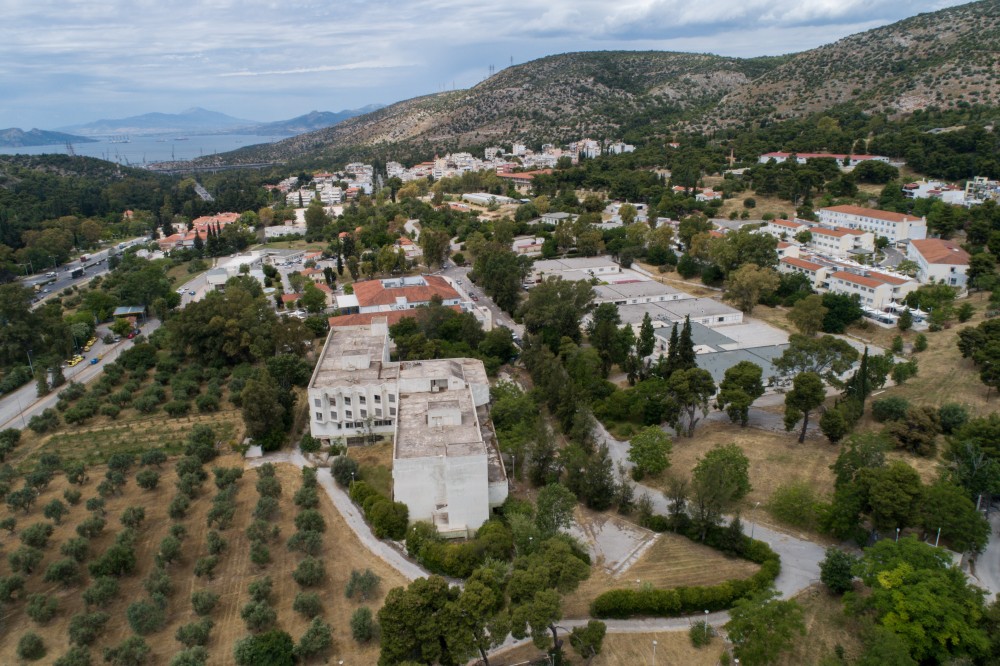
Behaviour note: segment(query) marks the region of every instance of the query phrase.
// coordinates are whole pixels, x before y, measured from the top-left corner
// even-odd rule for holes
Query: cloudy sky
[[[118,118],[155,111],[174,112],[197,106],[259,121],[287,119],[313,110],[333,111],[395,101],[454,87],[471,87],[486,77],[492,64],[498,69],[546,55],[580,50],[681,50],[736,56],[772,55],[803,50],[919,13],[962,3],[958,0],[720,0],[710,3],[691,0],[343,0],[321,2],[307,0],[0,0],[0,126],[47,129],[104,118]]]

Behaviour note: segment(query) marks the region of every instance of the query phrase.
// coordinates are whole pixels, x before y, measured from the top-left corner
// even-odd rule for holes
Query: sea
[[[120,164],[140,167],[157,162],[180,161],[226,152],[252,145],[275,142],[288,137],[232,134],[202,135],[175,135],[151,135],[104,137],[95,137],[99,141],[43,146],[0,148],[0,154],[71,154],[99,158]]]

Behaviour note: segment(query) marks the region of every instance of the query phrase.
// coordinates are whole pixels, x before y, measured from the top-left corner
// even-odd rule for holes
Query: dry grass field
[[[799,666],[805,664],[819,664],[823,658],[833,656],[838,645],[842,647],[846,656],[846,663],[852,663],[860,655],[862,648],[860,637],[862,628],[858,620],[844,613],[842,599],[829,593],[822,585],[816,585],[802,591],[795,599],[803,609],[803,617],[806,627],[806,635],[795,640],[792,648],[775,662],[777,666]]]
[[[713,549],[691,541],[684,537],[668,533],[660,534],[655,543],[645,551],[633,565],[617,575],[612,575],[600,566],[592,567],[591,576],[573,593],[563,598],[564,616],[571,618],[582,618],[589,616],[589,605],[600,594],[611,589],[649,584],[656,588],[717,584],[731,579],[749,577],[759,569],[758,565],[738,558],[730,558]]]
[[[181,560],[167,568],[173,584],[164,628],[146,637],[155,657],[148,663],[165,665],[181,646],[173,637],[178,627],[196,619],[190,600],[191,592],[206,588],[220,594],[220,602],[211,616],[215,623],[208,645],[211,664],[233,664],[232,645],[248,633],[240,616],[240,608],[249,600],[247,589],[250,582],[269,575],[275,584],[272,604],[278,615],[277,625],[298,640],[309,623],[291,607],[299,588],[290,577],[302,556],[285,548],[285,541],[295,532],[294,518],[298,511],[291,498],[302,483],[299,470],[289,465],[277,465],[277,475],[282,485],[279,517],[274,521],[282,531],[279,540],[270,546],[272,562],[261,569],[249,561],[249,542],[244,532],[258,498],[255,488],[257,473],[248,469],[238,484],[236,516],[231,527],[222,533],[228,544],[212,581],[193,576],[195,561],[206,554],[207,513],[217,489],[209,478],[184,519],[177,521],[187,529]],[[51,663],[68,649],[67,625],[71,616],[85,609],[81,594],[91,580],[65,590],[41,580],[46,566],[60,557],[60,544],[75,536],[75,527],[88,515],[83,502],[96,495],[95,489],[105,470],[99,466],[89,469],[90,480],[82,488],[84,500],[56,528],[40,566],[27,579],[25,589],[16,600],[3,606],[0,664],[16,664],[16,642],[27,630],[41,635],[48,651],[44,663]],[[368,664],[376,662],[378,649],[375,645],[359,647],[349,635],[349,616],[361,603],[345,599],[344,588],[352,569],[370,568],[382,578],[377,597],[368,604],[377,610],[388,590],[405,582],[402,577],[363,547],[321,490],[319,508],[326,522],[324,562],[327,578],[316,590],[324,602],[323,619],[333,626],[334,646],[329,658],[351,664]],[[131,634],[124,614],[129,602],[146,597],[142,581],[151,570],[159,544],[173,523],[166,513],[176,479],[171,461],[164,465],[158,490],[141,490],[131,478],[122,495],[107,499],[107,524],[104,533],[90,542],[90,562],[114,542],[122,511],[129,506],[144,506],[146,514],[136,546],[137,564],[135,572],[121,579],[120,594],[106,610],[111,620],[91,649],[96,664],[104,647],[116,645]],[[25,598],[33,593],[50,593],[58,599],[59,609],[55,619],[39,627],[25,614]],[[59,474],[27,514],[16,513],[18,530],[43,519],[42,507],[54,498],[61,498],[68,482]],[[243,466],[242,457],[228,453],[207,466]],[[15,537],[6,537],[2,549],[9,553],[19,545]],[[0,563],[0,576],[11,573],[6,557]]]
[[[590,666],[644,666],[653,663],[653,640],[657,642],[655,658],[655,666],[716,666],[723,649],[722,638],[714,638],[709,645],[699,649],[693,647],[686,631],[670,632],[606,634],[601,653],[590,662]],[[545,653],[529,643],[506,651],[490,659],[491,666],[516,666],[528,664],[548,664]],[[568,640],[564,649],[569,664],[579,665],[588,663],[568,646]]]

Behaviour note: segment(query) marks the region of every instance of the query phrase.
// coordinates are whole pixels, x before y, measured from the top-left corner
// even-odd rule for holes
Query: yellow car
[[[87,341],[86,345],[88,346],[92,346],[97,342],[97,338],[92,337]]]
[[[69,361],[68,364],[69,367],[73,367],[79,363],[80,361],[74,358]]]
[[[83,351],[85,352],[89,352],[91,350],[91,346],[89,345],[87,345],[83,347]]]

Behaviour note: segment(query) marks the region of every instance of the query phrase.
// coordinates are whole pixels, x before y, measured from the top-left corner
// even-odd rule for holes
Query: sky
[[[485,79],[492,64],[497,70],[551,54],[599,50],[660,50],[702,52],[748,57],[801,51],[920,13],[964,3],[956,0],[719,0],[709,3],[692,0],[395,0],[197,0],[0,0],[0,129],[11,127],[51,129],[106,118],[119,118],[151,112],[175,113],[196,106],[256,121],[285,120],[314,110],[337,111],[393,102],[446,89],[470,87]]]

